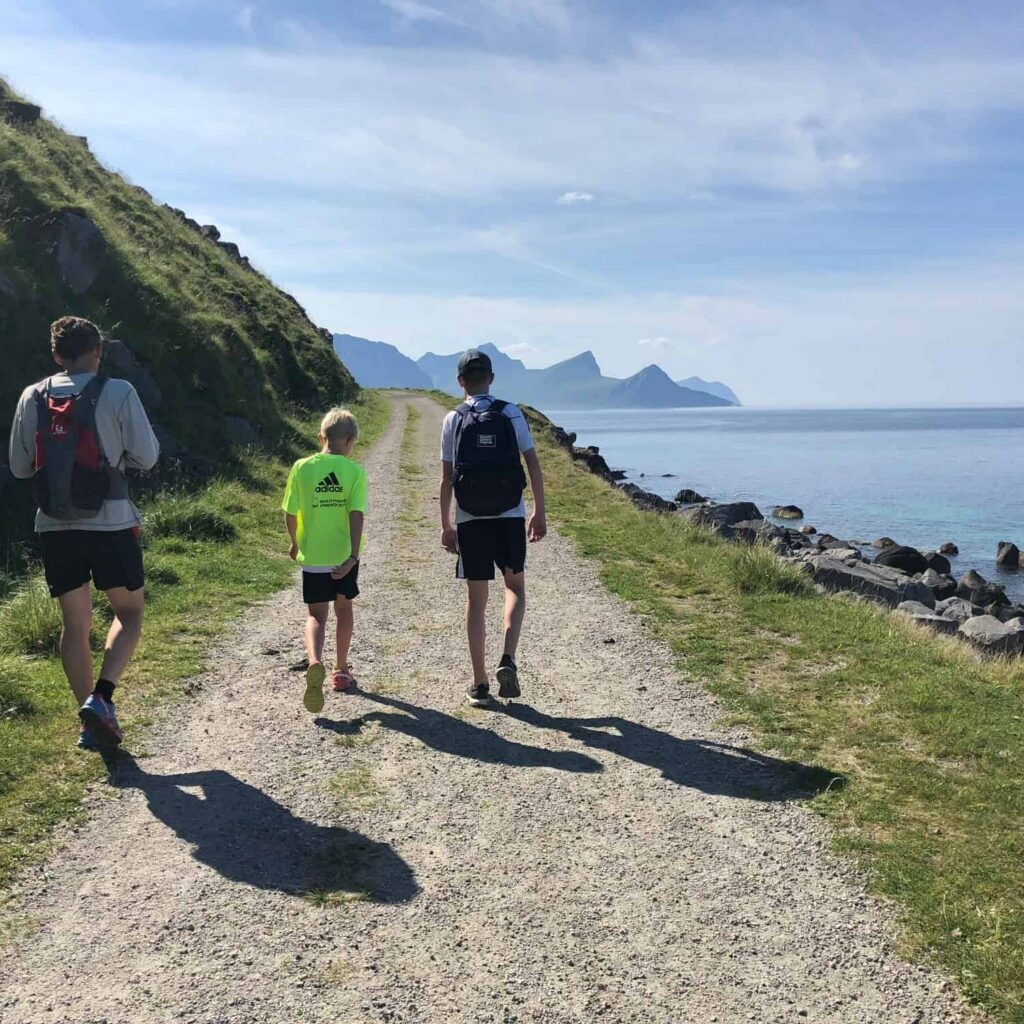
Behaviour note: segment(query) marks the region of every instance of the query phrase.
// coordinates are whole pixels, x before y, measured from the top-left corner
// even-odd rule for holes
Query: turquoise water
[[[999,540],[1011,540],[1024,550],[1024,408],[1005,409],[885,410],[768,410],[728,408],[718,409],[567,411],[549,413],[554,422],[578,434],[578,445],[597,444],[612,468],[624,469],[637,484],[671,499],[681,487],[690,487],[718,501],[754,500],[765,513],[776,504],[797,504],[805,511],[805,522],[840,537],[867,542],[885,534],[913,547],[933,548],[950,539],[960,547],[960,556],[951,560],[956,576],[974,567],[986,577],[1005,584],[1009,595],[1024,602],[1024,571],[999,570],[994,561]]]

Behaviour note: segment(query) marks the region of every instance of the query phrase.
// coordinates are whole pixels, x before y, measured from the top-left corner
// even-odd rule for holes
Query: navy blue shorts
[[[358,580],[359,562],[347,575],[339,580],[334,579],[330,573],[322,573],[302,572],[302,581],[303,601],[308,605],[334,602],[340,596],[352,601],[359,595]]]
[[[457,525],[459,556],[456,571],[457,578],[474,581],[495,579],[495,566],[502,572],[522,573],[525,569],[527,545],[526,530],[526,520],[520,516],[516,517],[472,520]]]

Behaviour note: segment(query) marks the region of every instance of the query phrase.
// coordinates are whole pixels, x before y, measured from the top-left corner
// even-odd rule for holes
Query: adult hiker
[[[144,602],[144,567],[139,538],[140,514],[129,498],[124,470],[129,467],[148,471],[157,463],[159,445],[138,395],[129,381],[108,378],[98,373],[104,344],[99,329],[88,320],[65,315],[51,325],[51,352],[61,371],[26,388],[17,405],[10,434],[9,463],[14,476],[31,480],[38,507],[35,524],[42,550],[45,576],[51,598],[59,600],[63,625],[59,646],[64,671],[80,708],[79,748],[112,752],[123,739],[112,696],[141,636]],[[92,621],[92,586],[104,592],[114,613],[98,678],[94,679],[90,636]]]

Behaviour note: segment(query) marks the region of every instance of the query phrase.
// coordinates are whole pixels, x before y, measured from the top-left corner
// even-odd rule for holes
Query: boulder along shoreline
[[[935,551],[922,551],[885,537],[869,542],[841,539],[807,524],[796,529],[770,521],[753,502],[718,503],[688,488],[681,489],[673,502],[626,480],[626,472],[610,468],[597,446],[577,447],[575,434],[553,424],[552,437],[576,461],[626,495],[642,511],[681,516],[734,542],[767,545],[781,560],[797,565],[818,590],[874,601],[939,634],[957,636],[985,656],[1024,656],[1024,605],[1011,602],[1003,585],[989,581],[973,568],[956,579],[949,558],[959,553],[956,544],[948,541]],[[1017,545],[1002,541],[997,556],[999,565],[1024,568]],[[803,511],[796,505],[773,507],[771,518],[792,522],[804,519]],[[866,547],[878,552],[871,558],[863,552]]]

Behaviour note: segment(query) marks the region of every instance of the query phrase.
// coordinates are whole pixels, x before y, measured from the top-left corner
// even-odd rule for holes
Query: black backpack
[[[98,514],[105,500],[128,497],[126,481],[122,473],[108,462],[101,449],[96,424],[96,406],[107,380],[105,376],[95,375],[78,394],[58,397],[52,393],[52,377],[35,391],[37,417],[35,470],[33,489],[39,508],[50,517],[66,521],[94,518]]]
[[[457,417],[455,429],[453,486],[459,507],[473,516],[496,516],[516,508],[521,502],[526,484],[514,424],[503,412],[509,403],[494,399],[488,406],[478,409],[469,403],[463,403],[455,410]]]

